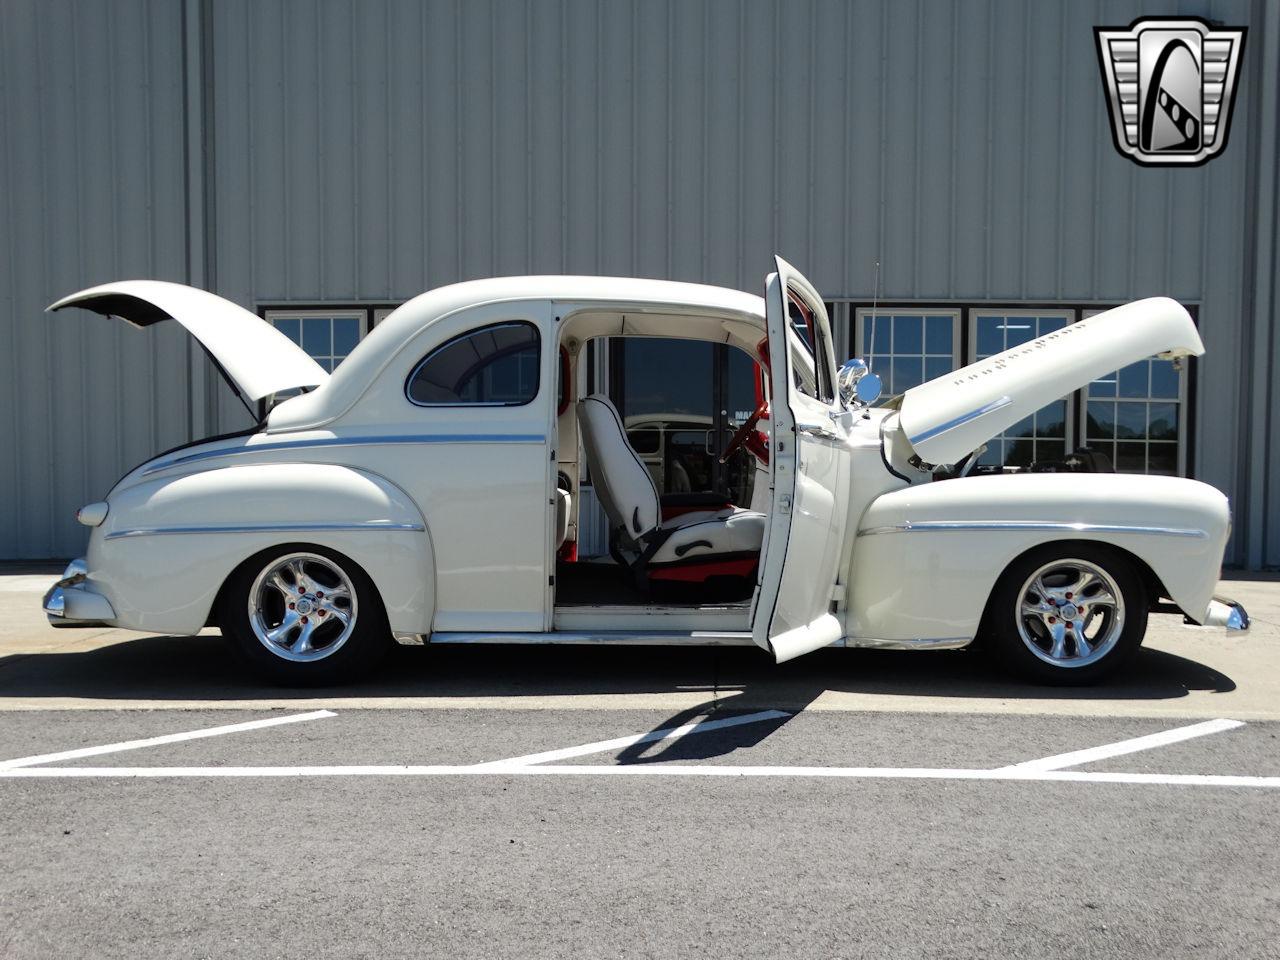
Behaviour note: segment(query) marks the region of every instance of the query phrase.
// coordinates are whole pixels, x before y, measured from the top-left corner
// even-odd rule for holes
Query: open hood
[[[1105,311],[906,391],[899,402],[899,428],[918,457],[929,464],[953,464],[991,438],[1047,404],[1112,371],[1154,355],[1168,358],[1205,353],[1203,345],[1188,311],[1171,298],[1148,298]]]
[[[106,316],[117,316],[140,328],[168,319],[175,319],[207,350],[235,390],[250,402],[288,389],[316,387],[327,381],[329,374],[298,346],[261,318],[234,303],[200,289],[170,282],[138,280],[112,283],[90,288],[59,300],[46,308],[51,312],[75,305]]]

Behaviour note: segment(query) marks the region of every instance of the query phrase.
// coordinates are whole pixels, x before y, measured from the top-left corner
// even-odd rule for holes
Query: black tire
[[[1149,603],[1144,580],[1131,559],[1116,549],[1096,544],[1059,543],[1031,550],[1010,564],[994,588],[984,615],[982,632],[986,649],[1002,668],[1024,679],[1045,685],[1070,686],[1095,684],[1133,658],[1145,635]],[[1082,582],[1084,573],[1091,569],[1103,576],[1085,589],[1083,599],[1067,589]],[[1023,591],[1038,575],[1048,594],[1042,597],[1035,587]],[[1076,645],[1079,624],[1084,623],[1085,644]],[[1121,604],[1106,604],[1104,595],[1117,594]],[[1072,581],[1072,571],[1081,576]],[[1079,614],[1069,618],[1062,612]]]
[[[384,607],[372,581],[357,563],[334,550],[307,544],[290,544],[269,548],[247,559],[228,578],[221,593],[218,615],[220,630],[243,661],[259,676],[278,684],[292,686],[334,685],[352,681],[366,674],[385,655],[392,643]],[[297,566],[315,589],[306,593],[298,585],[299,597],[282,597],[277,606],[273,597],[281,591],[263,578],[282,564]],[[275,622],[286,608],[292,611],[289,616],[298,618],[298,625],[284,632],[277,644],[258,634],[259,629],[269,634],[286,626]],[[289,647],[298,647],[304,623],[311,623],[311,649],[294,656]],[[280,571],[286,584],[289,580],[289,565]],[[349,618],[349,625],[339,622],[344,608]],[[297,613],[305,599],[307,618]],[[254,608],[254,597],[266,599]],[[342,597],[350,594],[350,603],[344,605]],[[323,588],[330,587],[327,604]],[[335,569],[346,582],[332,574]]]

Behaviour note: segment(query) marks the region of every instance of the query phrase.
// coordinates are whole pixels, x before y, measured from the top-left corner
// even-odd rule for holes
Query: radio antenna
[[[879,258],[875,262],[875,268],[873,292],[873,303],[870,326],[870,343],[867,352],[867,370],[871,369],[870,359],[873,354],[876,342],[875,337],[875,332],[878,313],[878,297],[880,282],[880,274],[881,264]]]

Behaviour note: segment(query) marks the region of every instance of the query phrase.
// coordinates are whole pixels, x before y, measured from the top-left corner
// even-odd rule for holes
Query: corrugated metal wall
[[[111,4],[37,0],[0,2],[0,452],[0,558],[70,556],[81,551],[86,537],[72,515],[79,505],[101,497],[126,468],[188,437],[187,342],[179,329],[140,331],[84,313],[45,315],[42,308],[62,295],[93,284],[128,277],[186,279],[181,7],[165,0],[120,0]]]
[[[498,274],[581,272],[693,279],[757,291],[776,249],[801,267],[827,295],[870,297],[879,260],[881,297],[1117,301],[1161,292],[1198,303],[1208,354],[1199,371],[1195,473],[1243,502],[1250,488],[1249,455],[1273,460],[1263,482],[1276,486],[1280,453],[1248,432],[1276,408],[1274,391],[1260,402],[1240,373],[1253,365],[1254,243],[1263,60],[1262,2],[1062,3],[798,0],[615,2],[544,0],[451,3],[410,0],[191,0],[204,11],[206,38],[210,282],[238,302],[396,301],[453,280]],[[5,57],[5,110],[23,102],[11,84],[66,86],[72,110],[151,118],[144,138],[116,136],[54,159],[53,199],[22,195],[43,242],[35,250],[58,279],[11,301],[23,342],[14,354],[51,367],[54,347],[32,344],[36,303],[111,273],[181,274],[181,179],[148,186],[135,167],[181,171],[181,151],[155,132],[180,125],[181,96],[158,77],[180,75],[180,20],[170,5],[123,4],[112,25],[117,43],[138,44],[124,71],[151,70],[145,97],[118,77],[91,74],[105,59],[89,3],[34,17],[35,3],[11,5],[22,17],[5,41],[26,68]],[[1176,11],[1253,27],[1230,145],[1225,155],[1193,171],[1141,169],[1114,152],[1100,86],[1091,28]],[[63,509],[90,494],[78,478],[128,466],[116,447],[144,448],[151,438],[126,414],[105,426],[107,450],[76,445],[54,472],[25,456],[8,479],[29,498],[21,523],[39,526],[49,503]],[[92,247],[77,228],[106,203],[122,216],[145,217],[143,251]],[[79,541],[60,525],[44,537],[0,513],[0,555],[73,552]],[[57,17],[76,23],[87,60],[48,38]],[[239,424],[245,414],[220,390],[206,429]],[[41,449],[43,420],[27,423],[28,392],[17,389],[22,434]],[[29,183],[33,161],[18,170],[12,147],[2,161],[10,185]],[[1272,512],[1265,560],[1280,565],[1280,516]],[[59,131],[27,119],[30,134],[48,151]],[[101,379],[92,396],[110,410],[117,387]],[[1274,142],[1260,167],[1274,178]],[[30,245],[10,242],[24,264]],[[1239,515],[1237,529],[1264,522]],[[130,14],[147,29],[125,29]]]

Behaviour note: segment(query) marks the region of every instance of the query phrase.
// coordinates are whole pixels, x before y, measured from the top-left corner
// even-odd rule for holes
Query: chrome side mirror
[[[841,399],[847,406],[858,405],[868,406],[880,397],[882,386],[880,378],[869,371],[865,362],[857,358],[846,361],[840,368],[837,379]]]

